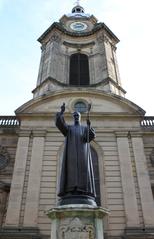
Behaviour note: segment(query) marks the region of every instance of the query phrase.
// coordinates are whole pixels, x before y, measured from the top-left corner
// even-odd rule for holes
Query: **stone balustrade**
[[[0,116],[0,127],[16,127],[20,125],[20,121],[18,120],[16,116]]]
[[[145,116],[144,119],[139,123],[141,123],[141,127],[147,128],[151,128],[152,129],[153,128],[154,130],[154,116]]]

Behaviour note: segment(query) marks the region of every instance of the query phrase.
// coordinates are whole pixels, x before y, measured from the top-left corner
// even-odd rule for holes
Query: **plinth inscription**
[[[95,233],[94,226],[91,224],[86,224],[82,222],[79,218],[74,218],[69,224],[61,225],[58,234],[58,239],[90,239],[95,239]]]

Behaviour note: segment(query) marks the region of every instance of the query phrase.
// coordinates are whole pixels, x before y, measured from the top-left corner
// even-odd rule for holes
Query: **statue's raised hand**
[[[65,103],[63,103],[63,105],[61,107],[61,113],[62,115],[65,111]]]

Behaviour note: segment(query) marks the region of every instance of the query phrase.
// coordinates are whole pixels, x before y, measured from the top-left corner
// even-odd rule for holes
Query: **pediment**
[[[29,101],[17,109],[16,112],[17,115],[28,114],[32,114],[30,115],[37,114],[54,114],[59,110],[61,105],[65,102],[66,108],[66,113],[73,112],[74,110],[74,104],[78,101],[83,101],[92,104],[91,113],[105,115],[144,115],[145,111],[138,106],[132,102],[124,98],[111,94],[106,93],[102,93],[102,91],[94,90],[89,90],[87,91],[82,88],[81,89],[77,91],[76,89],[66,90],[62,90],[51,93]]]

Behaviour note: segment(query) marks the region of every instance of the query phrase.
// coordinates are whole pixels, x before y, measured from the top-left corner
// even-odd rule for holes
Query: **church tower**
[[[120,96],[124,96],[126,92],[121,86],[119,73],[116,56],[116,45],[119,41],[117,37],[112,32],[104,23],[98,23],[97,19],[92,15],[86,14],[81,6],[77,5],[72,9],[72,13],[62,16],[59,21],[52,24],[42,35],[38,40],[41,44],[42,53],[38,78],[36,87],[33,92],[35,98],[42,95],[57,91],[57,90],[78,88],[81,87],[84,89],[98,90],[103,92],[112,93]]]
[[[117,44],[119,40],[115,34],[103,23],[98,21],[95,16],[86,13],[79,1],[70,14],[63,15],[58,22],[54,22],[38,39],[41,45],[41,56],[37,84],[33,91],[33,98],[17,109],[15,117],[0,117],[0,203],[0,238],[7,239],[15,238],[24,239],[51,239],[51,220],[47,217],[46,212],[57,205],[58,199],[57,193],[64,143],[64,139],[55,126],[55,116],[64,101],[66,106],[65,119],[68,124],[72,124],[72,113],[76,110],[82,114],[82,124],[86,125],[88,104],[91,104],[90,118],[92,126],[96,132],[96,138],[91,144],[92,158],[94,166],[94,175],[97,197],[97,205],[104,208],[108,208],[110,213],[103,221],[105,239],[140,239],[147,238],[154,239],[154,201],[152,191],[154,187],[154,117],[145,117],[145,111],[134,103],[125,98],[126,91],[122,88],[116,56]],[[73,226],[79,225],[78,220],[74,219]],[[92,239],[96,238],[94,230]],[[64,236],[57,239],[66,238]]]

